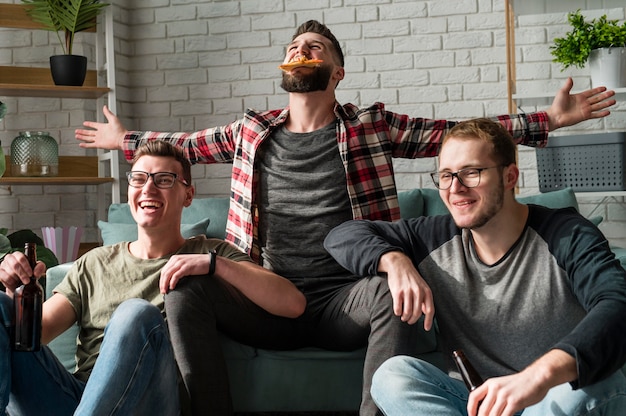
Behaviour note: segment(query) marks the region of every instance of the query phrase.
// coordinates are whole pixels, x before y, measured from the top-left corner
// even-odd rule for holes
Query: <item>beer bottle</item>
[[[41,344],[42,312],[43,297],[44,299],[43,288],[33,274],[30,278],[30,282],[19,287],[14,291],[15,325],[14,333],[15,335],[14,350],[19,351],[39,351]],[[25,243],[25,254],[33,271],[37,262],[36,253],[36,243]]]
[[[474,390],[478,387],[484,382],[478,373],[469,361],[462,350],[453,350],[453,356],[454,360],[465,383],[467,387],[470,392]]]

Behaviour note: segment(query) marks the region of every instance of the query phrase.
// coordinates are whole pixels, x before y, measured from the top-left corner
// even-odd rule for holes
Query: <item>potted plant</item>
[[[553,62],[560,63],[563,70],[571,66],[583,68],[589,60],[593,86],[605,85],[609,88],[617,88],[626,86],[626,22],[619,24],[617,20],[609,20],[606,15],[590,21],[586,21],[580,10],[568,14],[568,21],[572,28],[563,38],[554,38],[554,44],[551,48],[551,53],[554,57]]]
[[[29,6],[27,12],[34,21],[42,25],[43,29],[55,32],[63,49],[63,55],[50,56],[50,64],[53,79],[56,85],[63,85],[82,86],[84,81],[87,68],[87,57],[72,54],[75,33],[96,27],[96,18],[108,4],[102,3],[98,0],[22,0],[23,3]],[[61,33],[65,36],[62,40]]]

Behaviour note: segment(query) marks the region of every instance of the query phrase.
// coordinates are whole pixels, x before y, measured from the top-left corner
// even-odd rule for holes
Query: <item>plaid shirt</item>
[[[367,108],[360,109],[351,104],[341,105],[336,102],[334,110],[337,120],[337,143],[346,174],[346,182],[354,219],[363,219],[392,221],[400,218],[400,213],[393,171],[392,158],[409,158],[432,157],[437,155],[442,139],[455,122],[410,117],[385,110],[383,104],[377,103]],[[255,191],[258,177],[254,168],[258,149],[277,127],[286,122],[289,113],[287,109],[258,112],[249,109],[241,119],[225,126],[207,129],[193,133],[130,132],[124,139],[124,151],[126,159],[131,160],[135,149],[147,140],[162,139],[181,147],[192,163],[233,163],[230,204],[226,229],[226,239],[258,261],[260,252],[256,232],[258,223]],[[500,116],[496,118],[512,133],[517,143],[532,146],[546,146],[548,135],[548,120],[546,112]]]

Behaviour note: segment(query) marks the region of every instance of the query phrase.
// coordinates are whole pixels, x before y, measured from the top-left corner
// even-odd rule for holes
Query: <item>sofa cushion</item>
[[[222,198],[198,198],[193,200],[191,205],[183,209],[182,220],[183,223],[192,223],[207,217],[211,220],[207,230],[207,237],[212,238],[225,239],[225,232],[229,208],[229,198],[224,197]]]
[[[430,216],[439,215],[444,215],[449,213],[449,212],[443,201],[441,200],[438,189],[424,188],[420,190],[422,194],[424,201],[424,215]]]
[[[415,189],[407,191],[398,192],[398,200],[402,219],[403,218],[416,218],[423,215],[424,201],[420,189]]]
[[[74,372],[76,365],[75,357],[77,338],[80,329],[75,322],[70,328],[50,342],[48,346],[63,365],[69,372]],[[61,282],[71,267],[73,263],[64,263],[48,269],[46,273],[46,283],[45,288],[47,300],[52,296],[54,288]]]
[[[229,198],[197,198],[193,200],[190,206],[183,209],[182,218],[182,223],[187,224],[194,224],[208,217],[210,221],[205,234],[210,238],[215,238],[224,239],[229,206]],[[110,204],[108,211],[108,222],[113,223],[134,224],[134,220],[130,212],[130,208],[127,203],[122,203],[118,204]]]
[[[532,204],[544,206],[550,208],[557,208],[574,207],[578,212],[579,208],[575,194],[572,188],[565,188],[565,189],[549,192],[517,197],[518,201],[525,204]]]
[[[134,223],[130,224],[124,223],[117,223],[102,221],[98,221],[98,225],[104,245],[111,245],[119,242],[128,241],[135,241],[138,237],[137,225]],[[208,218],[204,218],[204,219],[194,224],[181,224],[181,233],[184,238],[189,238],[197,235],[206,234],[210,221]]]

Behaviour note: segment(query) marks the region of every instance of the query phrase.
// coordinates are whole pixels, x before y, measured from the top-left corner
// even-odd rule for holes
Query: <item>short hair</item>
[[[134,165],[140,157],[146,156],[171,157],[180,163],[182,167],[182,176],[186,183],[190,184],[192,183],[191,172],[191,162],[186,158],[182,149],[162,140],[153,140],[145,143],[138,147],[135,152],[132,161],[132,165]]]
[[[516,162],[516,145],[511,135],[502,124],[487,118],[479,118],[461,122],[457,124],[451,129],[443,140],[442,145],[450,138],[477,139],[481,140],[489,144],[491,148],[491,154],[498,165],[507,166]]]
[[[344,55],[340,44],[329,28],[325,25],[315,20],[309,20],[309,21],[302,23],[296,30],[292,38],[292,41],[299,36],[305,33],[315,33],[323,36],[330,40],[335,50],[335,52],[339,60],[341,67],[344,67]]]

